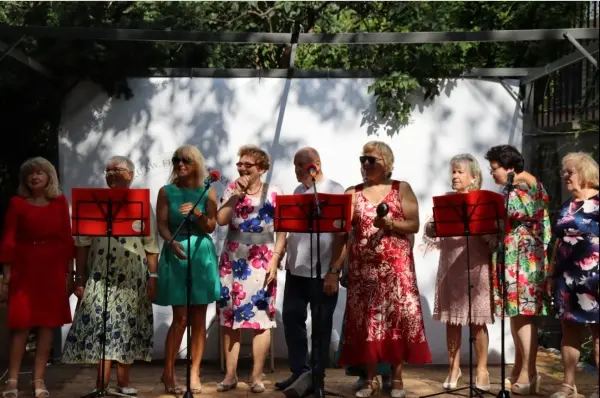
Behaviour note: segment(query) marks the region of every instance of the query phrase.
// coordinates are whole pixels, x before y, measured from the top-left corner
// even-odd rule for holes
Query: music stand
[[[311,306],[312,324],[313,324],[311,336],[312,344],[311,361],[312,383],[315,398],[322,398],[326,395],[341,396],[340,394],[326,391],[324,387],[324,379],[325,371],[322,358],[325,353],[321,353],[322,325],[322,314],[323,288],[319,289],[322,279],[321,270],[320,233],[330,233],[349,232],[351,227],[352,209],[352,196],[343,194],[318,194],[313,180],[314,194],[282,195],[277,197],[274,221],[274,229],[278,232],[310,233],[310,248],[311,266],[315,263],[316,273],[316,305]],[[313,233],[316,233],[316,263],[313,262]]]
[[[470,257],[469,238],[473,236],[495,234],[499,234],[500,230],[499,222],[503,219],[505,211],[502,195],[489,191],[478,190],[463,194],[450,194],[433,198],[433,221],[436,231],[436,237],[465,237],[466,244],[468,295],[468,318],[469,338],[469,385],[464,387],[446,390],[438,393],[423,396],[419,398],[427,398],[445,394],[452,394],[465,389],[469,389],[469,397],[475,396],[482,397],[484,393],[494,395],[488,391],[483,391],[473,385],[473,348],[474,340],[471,327],[472,321],[471,317],[472,307],[472,287],[470,272]],[[504,332],[502,327],[502,362],[504,362]]]
[[[150,189],[144,189],[72,188],[72,205],[73,236],[99,236],[108,238],[107,245],[107,252],[105,256],[106,266],[106,274],[104,278],[104,292],[102,332],[101,341],[102,348],[101,359],[101,387],[96,389],[81,398],[90,398],[110,396],[129,396],[107,389],[105,382],[106,345],[108,305],[108,285],[110,277],[110,269],[112,264],[111,237],[132,236],[142,237],[150,235]]]

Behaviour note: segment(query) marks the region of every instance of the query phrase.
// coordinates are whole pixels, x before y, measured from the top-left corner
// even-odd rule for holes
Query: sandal
[[[229,384],[225,384],[223,381],[218,383],[217,386],[217,392],[226,392],[236,388],[238,383],[237,378],[235,381]]]
[[[161,377],[161,378],[160,382],[164,385],[165,391],[166,394],[170,394],[179,395],[184,394],[184,391],[182,387],[178,385],[171,386],[167,386],[166,382],[164,381],[164,377]]]
[[[7,387],[6,388],[1,394],[2,394],[2,398],[18,398],[18,380],[14,379],[8,379],[6,382]],[[8,389],[10,384],[14,384],[14,388]]]
[[[257,382],[259,383],[255,383],[250,386],[250,389],[252,393],[263,393],[266,389],[263,382]]]
[[[45,385],[44,380],[40,379],[37,379],[32,381],[33,390],[34,396],[36,398],[49,398],[50,394]],[[35,388],[35,383],[39,383],[42,387],[38,388]]]
[[[374,378],[374,379],[369,382],[365,382],[365,388],[364,388],[360,390],[355,393],[355,397],[360,398],[368,398],[373,396],[377,396],[379,395],[381,391],[381,387],[379,381],[377,377]]]
[[[552,398],[573,398],[578,396],[577,389],[575,385],[572,386],[565,383],[562,383],[562,387],[564,387],[569,390],[570,390],[570,392],[566,392],[560,391],[554,393],[549,397]]]

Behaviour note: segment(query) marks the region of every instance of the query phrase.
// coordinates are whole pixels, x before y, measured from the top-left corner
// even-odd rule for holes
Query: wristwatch
[[[330,273],[334,275],[338,275],[341,271],[340,269],[333,267],[332,266],[329,270]]]

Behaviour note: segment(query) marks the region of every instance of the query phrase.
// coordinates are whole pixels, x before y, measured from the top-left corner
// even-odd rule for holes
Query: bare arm
[[[85,275],[87,267],[87,263],[90,246],[77,246],[75,256],[76,254],[76,268],[75,285],[79,286],[83,285],[85,280]]]
[[[206,213],[201,213],[197,207],[194,211],[196,218],[196,222],[200,227],[204,231],[210,234],[215,230],[217,221],[217,214],[216,193],[212,188],[208,194],[206,205]]]
[[[405,218],[403,221],[392,221],[389,228],[392,231],[399,234],[418,234],[420,226],[418,203],[417,199],[410,185],[405,182],[400,182],[400,193],[402,210]]]
[[[159,191],[157,199],[156,217],[157,221],[157,229],[159,234],[164,241],[167,242],[171,240],[172,236],[168,226],[168,211],[169,201],[163,186]]]
[[[232,218],[234,214],[234,209],[236,204],[240,197],[240,192],[236,189],[227,188],[227,189],[223,196],[226,199],[219,209],[216,215],[216,221],[218,225],[223,226],[228,225]]]

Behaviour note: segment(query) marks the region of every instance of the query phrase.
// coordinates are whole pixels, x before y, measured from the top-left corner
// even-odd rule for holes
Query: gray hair
[[[482,183],[482,174],[481,169],[477,161],[473,155],[469,154],[459,154],[450,159],[450,165],[453,169],[453,167],[458,164],[466,164],[472,177],[476,180],[469,186],[469,191],[481,189]]]
[[[128,157],[124,156],[111,156],[106,163],[107,166],[113,163],[115,163],[122,164],[120,163],[126,164],[127,167],[131,173],[135,174],[135,166],[134,164]]]

